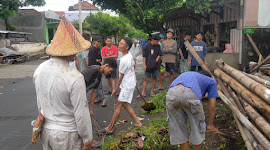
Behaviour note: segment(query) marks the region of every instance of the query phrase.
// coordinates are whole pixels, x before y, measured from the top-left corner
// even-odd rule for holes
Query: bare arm
[[[83,63],[85,67],[86,69],[87,67],[87,63],[85,58],[83,59]]]
[[[145,71],[146,69],[146,57],[143,57],[143,62],[144,66],[143,67]]]
[[[94,114],[93,110],[94,106],[94,102],[96,97],[96,89],[92,89],[92,91],[90,95],[90,114],[93,119]]]
[[[116,94],[122,82],[124,75],[125,74],[121,73],[120,74],[117,84],[116,89],[112,92],[112,96],[115,100]]]
[[[213,122],[214,124],[214,122],[216,110],[216,98],[210,98],[209,101],[209,106],[208,110],[209,114],[209,123],[208,127],[209,131],[214,132],[217,130],[214,126]]]
[[[81,70],[78,58],[79,57],[75,56],[75,60],[76,66],[78,71],[81,72]]]
[[[161,57],[162,56],[158,56],[156,59],[156,62],[158,62]]]
[[[109,57],[106,56],[102,56],[103,59],[110,58],[118,58],[118,54],[116,54],[112,56],[107,56]]]
[[[183,49],[179,48],[179,52],[181,57],[181,60],[184,60],[184,56],[183,55],[182,50]]]

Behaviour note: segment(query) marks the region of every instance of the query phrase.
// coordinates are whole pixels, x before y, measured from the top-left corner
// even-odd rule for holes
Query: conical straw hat
[[[51,43],[51,45],[46,49],[46,53],[52,56],[67,56],[74,55],[83,51],[87,49],[91,46],[91,43],[83,38],[80,34],[69,21],[65,18],[63,18],[59,25]]]

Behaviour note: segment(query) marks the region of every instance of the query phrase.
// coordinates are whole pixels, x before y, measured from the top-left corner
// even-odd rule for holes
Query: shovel
[[[149,111],[157,109],[156,108],[156,106],[151,102],[152,103],[147,103],[145,99],[144,98],[144,97],[139,90],[137,86],[136,87],[136,88],[138,92],[139,93],[141,98],[142,98],[145,103],[146,104],[141,105],[141,106],[145,111]]]

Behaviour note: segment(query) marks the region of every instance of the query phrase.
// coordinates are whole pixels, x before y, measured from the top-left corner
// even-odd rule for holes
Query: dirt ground
[[[233,139],[224,138],[223,136],[219,135],[214,135],[210,133],[206,133],[206,139],[204,143],[204,147],[203,149],[232,150],[246,150],[245,145],[237,126],[232,113],[230,109],[219,99],[217,99],[216,110],[216,117],[214,123],[215,127],[221,132],[224,133],[232,138]],[[208,123],[208,102],[207,100],[203,100],[203,104],[206,118],[206,123]]]

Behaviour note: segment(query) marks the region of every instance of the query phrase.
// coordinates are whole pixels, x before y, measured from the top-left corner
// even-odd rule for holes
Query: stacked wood
[[[216,63],[218,67],[213,73],[218,77],[217,82],[220,88],[219,91],[219,95],[226,105],[228,105],[234,114],[236,122],[248,150],[251,149],[270,149],[270,88],[270,81],[260,78],[258,75],[262,74],[261,72],[257,72],[256,71],[257,75],[248,74],[242,72],[226,64],[221,60],[217,60]],[[265,65],[266,60],[270,58],[270,55],[269,58],[267,57],[261,62],[259,63],[260,67],[254,67],[258,70],[262,67],[266,68],[270,67],[270,65]]]

